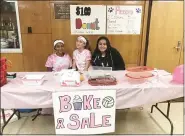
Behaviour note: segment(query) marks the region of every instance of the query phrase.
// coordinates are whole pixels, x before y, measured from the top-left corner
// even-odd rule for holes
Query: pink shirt
[[[80,52],[76,49],[73,53],[73,59],[75,60],[76,64],[77,67],[79,71],[84,71],[86,63],[86,61],[92,60],[91,59],[91,52],[89,50],[85,49],[81,52]]]
[[[58,56],[55,54],[53,54],[49,56],[46,62],[45,66],[48,67],[52,68],[52,70],[57,72],[62,70],[63,69],[67,69],[71,67],[72,67],[72,62],[71,57],[67,54],[65,54],[65,55],[61,57],[62,56]]]

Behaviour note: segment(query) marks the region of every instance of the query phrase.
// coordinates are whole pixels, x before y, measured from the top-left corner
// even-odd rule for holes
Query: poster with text
[[[55,18],[56,19],[69,19],[70,17],[70,4],[60,3],[54,3]]]
[[[142,6],[107,6],[107,34],[129,34],[136,35],[140,34],[141,26],[142,8]]]
[[[53,101],[55,126],[56,134],[95,134],[110,133],[115,131],[115,120],[116,98],[116,90],[98,90],[94,91],[86,91],[64,92],[59,92],[53,93]]]
[[[98,35],[105,34],[106,30],[106,6],[102,5],[70,5],[70,20],[71,30],[71,34],[76,35]]]

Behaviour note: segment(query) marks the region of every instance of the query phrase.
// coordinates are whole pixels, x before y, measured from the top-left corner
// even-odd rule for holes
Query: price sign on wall
[[[142,6],[121,6],[117,5],[119,6],[107,6],[107,34],[140,34],[141,24],[142,10]]]
[[[82,16],[90,16],[91,14],[91,8],[89,7],[81,7],[77,6],[76,9],[76,15],[79,16],[79,15]]]
[[[97,35],[101,34],[105,34],[106,30],[106,6],[100,5],[70,5],[70,11],[71,29],[71,34],[75,34],[80,35],[78,34],[88,35],[97,34]]]

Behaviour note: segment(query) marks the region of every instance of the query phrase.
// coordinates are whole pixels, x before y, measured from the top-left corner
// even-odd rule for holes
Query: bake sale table
[[[137,82],[127,78],[125,75],[125,71],[111,71],[112,75],[118,80],[117,85],[111,86],[93,86],[89,85],[86,78],[79,87],[62,87],[59,82],[59,80],[55,77],[53,72],[18,72],[16,79],[9,79],[7,84],[1,87],[1,109],[24,109],[24,108],[28,109],[32,108],[36,109],[43,108],[49,108],[53,107],[52,94],[53,93],[60,91],[60,92],[65,91],[86,91],[93,90],[98,92],[98,90],[116,90],[116,109],[122,109],[136,107],[141,106],[147,104],[153,104],[165,101],[169,101],[173,99],[179,98],[184,96],[183,93],[183,85],[172,83],[172,75],[169,74],[162,70],[159,70],[156,76],[145,80],[145,82],[137,81]],[[45,74],[44,81],[42,85],[38,86],[27,86],[22,83],[21,78],[27,74]],[[173,129],[173,125],[172,123],[171,129]],[[153,105],[152,110],[155,105]],[[170,131],[173,133],[173,130]],[[169,106],[168,109],[169,111]]]

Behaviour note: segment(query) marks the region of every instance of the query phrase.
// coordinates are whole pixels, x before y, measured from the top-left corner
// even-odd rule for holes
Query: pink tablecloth
[[[141,106],[147,104],[151,104],[181,97],[183,97],[183,85],[179,85],[177,84],[171,83],[172,76],[170,75],[159,76],[159,78],[154,77],[147,80],[147,82],[141,83],[132,83],[129,79],[125,77],[125,71],[117,71],[111,73],[118,79],[118,84],[114,86],[90,86],[85,79],[82,83],[80,87],[61,87],[58,81],[54,77],[52,72],[44,72],[46,74],[45,78],[45,82],[40,86],[27,86],[22,84],[21,79],[25,74],[30,74],[33,72],[21,73],[23,72],[17,73],[17,78],[9,80],[8,83],[1,88],[1,108],[9,109],[12,108],[48,108],[52,107],[52,94],[56,91],[72,91],[93,90],[97,91],[103,89],[110,90],[108,89],[113,89],[117,90],[117,100],[116,104],[117,109],[121,109],[134,107]]]

